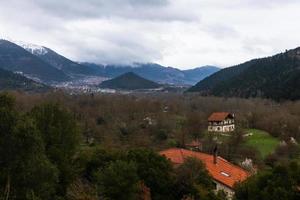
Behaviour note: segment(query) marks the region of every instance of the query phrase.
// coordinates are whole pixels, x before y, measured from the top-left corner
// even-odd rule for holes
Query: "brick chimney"
[[[216,164],[217,164],[217,160],[218,154],[217,145],[216,145],[213,151],[213,163]]]

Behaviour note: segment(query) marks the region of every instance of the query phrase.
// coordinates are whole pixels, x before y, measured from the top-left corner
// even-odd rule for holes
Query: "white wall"
[[[210,125],[208,127],[208,131],[211,132],[229,132],[234,131],[235,127],[235,125],[233,124],[229,124],[231,125],[216,125],[218,126]]]
[[[216,189],[215,190],[216,192],[220,191],[224,191],[227,195],[227,198],[230,200],[232,199],[235,193],[234,190],[233,190],[225,185],[216,181],[214,181],[216,185]]]

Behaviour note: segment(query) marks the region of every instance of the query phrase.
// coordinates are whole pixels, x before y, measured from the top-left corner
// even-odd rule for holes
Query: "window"
[[[230,176],[229,174],[225,172],[221,172],[222,175],[227,177],[231,177]]]

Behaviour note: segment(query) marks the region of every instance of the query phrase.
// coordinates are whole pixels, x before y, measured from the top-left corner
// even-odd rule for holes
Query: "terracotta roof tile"
[[[220,157],[217,157],[217,164],[214,164],[213,159],[213,155],[211,155],[199,152],[192,151],[184,149],[175,148],[171,148],[160,152],[160,154],[166,156],[166,158],[170,159],[171,162],[175,164],[182,164],[187,157],[194,157],[202,161],[205,165],[210,175],[217,181],[231,188],[233,188],[234,184],[238,182],[241,182],[248,178],[251,175],[247,171],[239,167]]]
[[[233,115],[227,112],[215,112],[213,113],[209,116],[208,121],[221,121],[225,120],[228,116]]]

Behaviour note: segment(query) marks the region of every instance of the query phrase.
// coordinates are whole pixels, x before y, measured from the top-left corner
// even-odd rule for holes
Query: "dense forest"
[[[104,199],[147,199],[147,195],[153,199],[224,199],[224,193],[214,194],[212,179],[201,162],[194,159],[188,159],[180,166],[176,168],[164,157],[160,156],[157,152],[170,147],[184,147],[186,143],[199,138],[203,143],[203,152],[212,153],[216,141],[206,133],[208,115],[216,111],[235,112],[238,129],[225,141],[219,145],[219,154],[226,159],[239,165],[247,158],[253,159],[253,165],[250,170],[258,170],[258,173],[245,182],[236,186],[236,199],[269,199],[267,195],[271,195],[273,199],[298,199],[299,195],[300,174],[299,159],[300,151],[298,143],[300,139],[300,102],[277,103],[269,100],[207,97],[191,95],[167,94],[163,95],[147,94],[134,94],[128,95],[106,94],[71,95],[59,91],[43,94],[29,94],[17,92],[2,93],[0,97],[0,181],[1,199],[85,199],[89,200]],[[273,137],[281,141],[283,145],[279,145],[273,152],[263,158],[254,147],[244,145],[243,132],[248,129],[258,129],[266,131]]]
[[[299,89],[300,81],[300,72],[299,68],[300,64],[300,47],[274,56],[260,59],[256,59],[236,66],[224,69],[201,81],[189,90],[191,92],[199,92],[206,95],[211,95],[231,97],[242,97],[246,98],[253,97],[257,97],[273,99],[278,101],[287,99],[292,100],[300,99],[300,93]]]

